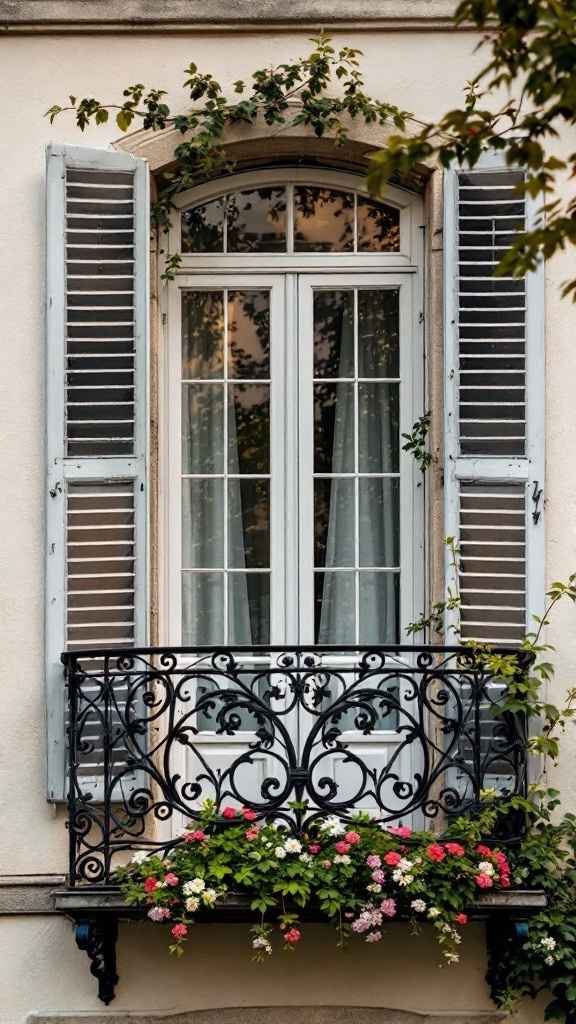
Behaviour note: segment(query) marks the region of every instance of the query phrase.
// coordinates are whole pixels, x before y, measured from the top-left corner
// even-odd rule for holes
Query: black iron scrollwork
[[[350,820],[358,810],[372,814],[384,823],[402,820],[419,827],[479,808],[483,790],[525,794],[525,724],[520,717],[497,711],[506,685],[464,647],[252,648],[100,650],[63,654],[69,691],[71,883],[109,884],[116,864],[135,848],[164,853],[180,841],[181,826],[200,817],[202,799],[209,797],[220,811],[227,805],[250,805],[260,818],[273,817],[298,832],[309,819],[333,813]],[[521,823],[514,822],[506,839],[516,838]]]

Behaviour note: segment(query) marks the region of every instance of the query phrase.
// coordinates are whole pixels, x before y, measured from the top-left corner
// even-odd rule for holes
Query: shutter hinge
[[[62,493],[62,487],[60,482],[57,482],[54,487],[50,491],[50,495],[52,498],[56,498],[59,493]]]
[[[534,507],[532,515],[534,525],[537,525],[541,517],[541,510],[538,508],[542,494],[542,488],[538,489],[538,482],[537,479],[534,483],[532,496],[532,500]]]

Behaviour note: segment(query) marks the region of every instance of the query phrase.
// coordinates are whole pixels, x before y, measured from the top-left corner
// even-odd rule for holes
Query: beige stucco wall
[[[2,738],[0,744],[0,874],[62,873],[66,868],[67,840],[64,812],[45,803],[43,637],[44,497],[44,145],[53,140],[103,146],[117,138],[114,124],[80,134],[67,114],[51,125],[42,115],[51,104],[64,102],[68,93],[117,100],[124,85],[140,81],[165,88],[175,106],[182,105],[182,71],[193,59],[227,86],[256,67],[297,56],[308,48],[308,31],[279,34],[205,33],[195,40],[191,35],[17,35],[0,40],[1,111],[0,382],[0,561],[3,571],[0,599],[0,649],[2,653]],[[186,959],[181,963],[167,959],[165,933],[150,926],[125,925],[120,931],[118,996],[110,1011],[174,1011],[222,1005],[349,1004],[393,1007],[432,1012],[493,1012],[484,981],[485,961],[481,925],[469,926],[461,964],[439,973],[437,947],[429,938],[410,939],[408,926],[391,927],[383,943],[373,948],[358,946],[343,960],[326,928],[310,927],[298,955],[279,954],[264,966],[252,966],[245,927],[228,925],[197,927]],[[547,271],[547,518],[548,580],[563,578],[576,566],[576,418],[572,412],[576,362],[573,307],[558,300],[558,284],[576,270],[574,257],[564,256],[552,262]],[[75,949],[70,923],[58,917],[8,916],[1,919],[0,1024],[19,1024],[30,1011],[107,1011],[98,1003],[86,956]],[[367,90],[429,119],[460,101],[464,84],[479,64],[472,33],[380,32],[360,33],[339,33],[338,40],[363,49]],[[574,611],[564,608],[549,633],[558,650],[559,689],[571,681],[576,655]],[[576,744],[571,743],[555,775],[562,785],[565,807],[576,807]],[[523,1024],[543,1019],[539,1007],[526,1007],[519,1018]]]

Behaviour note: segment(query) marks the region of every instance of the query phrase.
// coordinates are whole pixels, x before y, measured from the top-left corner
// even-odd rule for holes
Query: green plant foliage
[[[413,425],[410,433],[402,433],[402,438],[406,440],[406,444],[402,445],[402,450],[410,452],[420,467],[422,473],[425,473],[429,466],[438,462],[438,449],[434,452],[430,452],[427,448],[426,442],[430,428],[432,414],[431,410],[427,410]]]
[[[367,183],[376,196],[395,173],[407,174],[416,162],[436,160],[445,168],[454,163],[475,166],[482,153],[491,148],[504,153],[507,163],[526,170],[525,182],[518,186],[518,193],[542,198],[542,222],[532,230],[518,234],[498,266],[497,273],[520,277],[535,268],[542,257],[546,258],[569,245],[576,245],[576,196],[563,201],[557,195],[558,178],[576,174],[576,151],[564,159],[553,153],[556,138],[563,128],[573,137],[576,120],[576,0],[461,0],[454,17],[457,27],[471,22],[484,33],[481,45],[491,48],[491,59],[468,86],[463,107],[449,111],[435,124],[427,123],[413,139],[400,134],[388,140],[386,149],[371,156]],[[490,99],[500,89],[507,97],[495,111]],[[576,298],[576,279],[565,283],[564,292]]]

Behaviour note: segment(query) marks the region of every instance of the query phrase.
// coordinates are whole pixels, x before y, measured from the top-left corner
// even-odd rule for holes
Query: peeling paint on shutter
[[[113,151],[55,145],[47,150],[47,244],[48,266],[47,352],[48,460],[47,533],[47,594],[48,798],[64,799],[66,787],[65,689],[60,654],[66,649],[145,646],[148,640],[147,462],[148,440],[147,362],[149,217],[148,168],[144,161]],[[83,778],[98,780],[98,746],[81,766]]]

